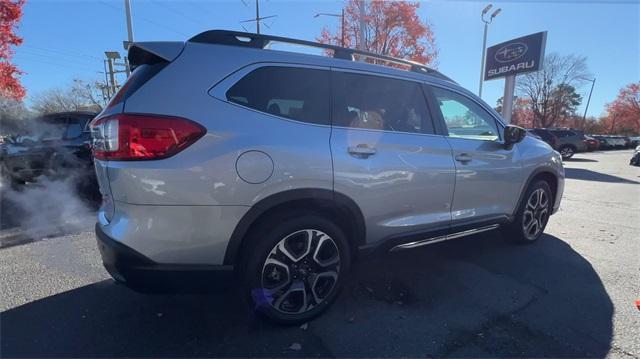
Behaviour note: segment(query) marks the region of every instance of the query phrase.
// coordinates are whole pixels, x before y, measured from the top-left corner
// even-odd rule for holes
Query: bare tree
[[[567,91],[567,89],[577,89],[584,85],[587,80],[591,75],[588,70],[585,57],[573,55],[562,56],[556,53],[551,53],[546,56],[542,70],[525,74],[518,77],[517,86],[518,95],[527,100],[533,115],[533,126],[538,127],[550,127],[555,125],[562,117],[567,115],[567,109],[575,109],[576,105],[575,91]]]
[[[38,94],[32,97],[32,110],[41,114],[69,111],[99,111],[103,109],[106,104],[107,100],[103,94],[104,85],[98,81],[92,82],[87,82],[76,79],[69,88],[56,88]]]
[[[5,135],[13,133],[20,133],[27,119],[31,117],[31,115],[24,105],[24,104],[21,100],[17,100],[0,95],[0,135]]]

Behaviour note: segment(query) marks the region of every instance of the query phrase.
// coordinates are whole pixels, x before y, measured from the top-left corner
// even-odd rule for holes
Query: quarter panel
[[[244,206],[158,206],[136,205],[120,202],[115,202],[117,210],[110,224],[101,223],[101,227],[108,236],[121,243],[128,246],[156,262],[166,264],[222,264],[229,239],[236,225],[249,208]],[[104,217],[101,209],[97,217]]]
[[[207,134],[190,147],[170,158],[156,161],[110,161],[109,166],[109,176],[114,199],[132,204],[161,205],[251,205],[268,195],[292,188],[314,188],[333,189],[332,167],[329,144],[331,130],[329,126],[312,125],[284,119],[231,104],[210,97],[205,93],[206,100],[197,109],[183,108],[174,115],[198,119],[207,129]],[[259,151],[268,155],[273,160],[273,174],[263,182],[256,184],[246,182],[238,175],[236,164],[238,157],[248,151]]]

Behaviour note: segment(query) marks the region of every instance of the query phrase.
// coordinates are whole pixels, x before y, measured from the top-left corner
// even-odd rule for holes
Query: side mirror
[[[509,149],[515,144],[521,142],[525,138],[526,134],[526,130],[522,127],[511,125],[507,125],[504,130],[504,143],[506,148]]]

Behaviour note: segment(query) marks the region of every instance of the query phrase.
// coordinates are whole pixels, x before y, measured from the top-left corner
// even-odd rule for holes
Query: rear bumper
[[[136,291],[148,293],[184,293],[217,291],[229,288],[233,282],[233,266],[221,265],[205,265],[165,264],[157,263],[125,245],[116,241],[105,234],[100,225],[96,224],[95,228],[98,246],[105,268],[116,281]]]

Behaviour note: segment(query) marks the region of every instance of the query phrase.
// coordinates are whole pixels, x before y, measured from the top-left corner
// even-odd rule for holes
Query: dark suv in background
[[[89,140],[88,124],[97,114],[93,112],[66,112],[60,113],[48,114],[33,120],[34,126],[18,134],[8,136],[0,146],[0,162],[2,173],[14,186],[37,181],[39,176],[46,176],[53,179],[61,179],[73,176],[84,191],[93,191],[97,193],[97,189]]]
[[[578,152],[584,152],[588,150],[587,141],[584,135],[581,131],[571,129],[545,128],[535,128],[528,131],[539,137],[546,142],[553,148],[561,154],[563,159],[568,159]]]

